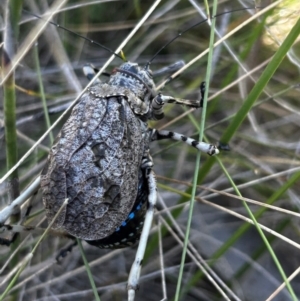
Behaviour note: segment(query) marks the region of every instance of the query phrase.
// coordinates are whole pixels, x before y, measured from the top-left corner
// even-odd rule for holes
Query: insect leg
[[[214,145],[203,142],[200,142],[191,138],[185,136],[179,133],[163,130],[150,129],[151,133],[151,141],[166,139],[171,139],[179,141],[183,141],[189,145],[194,147],[201,151],[206,153],[211,156],[218,154],[219,152],[218,148]]]
[[[200,100],[195,100],[195,101],[184,99],[176,98],[172,96],[167,96],[160,93],[153,99],[152,104],[152,118],[158,120],[163,118],[164,117],[163,108],[164,104],[169,103],[184,105],[195,108],[199,108],[203,106],[203,101],[205,90],[205,82],[202,82],[200,86]]]
[[[10,216],[16,212],[20,207],[28,198],[36,193],[39,188],[40,182],[40,177],[37,177],[34,182],[29,185],[21,195],[12,202],[10,204],[0,211],[0,225],[4,223]]]
[[[16,232],[12,234],[11,238],[4,238],[0,237],[0,245],[4,245],[8,247],[15,241],[18,236],[18,234],[20,233]],[[1,233],[5,231],[10,231],[10,226],[8,225],[2,225],[1,230],[0,228]]]
[[[184,61],[180,60],[171,65],[167,66],[155,71],[153,71],[153,77],[160,76],[167,74],[170,74],[177,71],[182,68],[185,64]]]
[[[159,94],[153,99],[152,104],[152,118],[156,120],[160,120],[164,117],[163,108],[164,104],[167,103],[172,103],[189,106],[190,107],[199,108],[200,106],[201,100],[193,101],[184,99],[176,98],[172,97],[174,96],[168,96],[161,94]]]
[[[128,301],[133,301],[135,296],[135,292],[138,288],[139,278],[142,264],[146,247],[149,234],[151,229],[157,197],[157,190],[155,177],[154,173],[151,168],[152,166],[152,160],[150,156],[148,156],[148,159],[144,159],[142,163],[142,168],[145,167],[146,169],[146,175],[148,183],[149,192],[148,199],[148,208],[145,217],[143,229],[140,238],[139,245],[137,250],[135,259],[132,265],[130,273],[128,280]]]
[[[83,71],[88,80],[92,80],[94,77],[99,71],[100,70],[93,65],[91,64],[85,64],[84,68],[83,66]],[[101,75],[109,77],[112,75],[104,70],[101,74]],[[97,78],[94,83],[101,83],[100,79]]]
[[[58,263],[60,263],[62,259],[68,255],[68,253],[71,253],[73,248],[73,247],[77,245],[77,241],[76,240],[70,244],[66,247],[60,250],[56,256],[56,258],[55,258]]]
[[[97,73],[96,71],[97,69],[91,64],[87,64],[83,67],[83,71],[85,75],[89,81],[93,79]],[[94,82],[94,84],[98,84],[102,82],[97,78]]]
[[[36,230],[41,230],[30,226],[17,225],[13,225],[3,224],[5,225],[1,225],[0,230],[1,235],[5,236],[5,235],[9,236],[10,234],[11,238],[6,238],[0,237],[0,245],[4,245],[9,246],[13,243],[21,232],[26,232]]]

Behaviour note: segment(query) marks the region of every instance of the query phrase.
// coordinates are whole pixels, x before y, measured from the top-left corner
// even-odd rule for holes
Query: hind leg
[[[142,232],[141,234],[139,243],[134,262],[133,262],[128,280],[128,301],[133,301],[135,296],[135,292],[138,288],[140,273],[149,234],[151,229],[157,197],[157,190],[155,176],[151,166],[153,165],[151,156],[147,154],[144,158],[142,162],[142,168],[145,168],[145,174],[147,178],[148,184],[149,193],[148,198],[148,208],[146,213]]]

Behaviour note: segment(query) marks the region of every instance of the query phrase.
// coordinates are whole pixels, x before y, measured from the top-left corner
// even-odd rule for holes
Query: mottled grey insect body
[[[149,153],[149,144],[153,141],[163,139],[172,139],[184,142],[211,155],[218,154],[218,149],[213,145],[196,141],[180,134],[163,130],[159,131],[148,128],[147,123],[148,119],[159,119],[163,117],[163,105],[168,102],[188,105],[194,107],[200,107],[200,100],[195,102],[163,95],[157,94],[151,71],[148,67],[142,68],[135,63],[127,62],[114,70],[107,84],[96,81],[80,99],[58,136],[49,154],[47,163],[41,175],[41,185],[43,192],[43,200],[48,220],[52,221],[65,200],[68,199],[68,204],[54,221],[53,228],[82,239],[101,248],[117,248],[131,245],[137,241],[140,237],[148,204],[152,203],[148,210],[153,211],[156,186],[153,171],[149,178],[153,163]],[[84,70],[88,78],[93,78],[91,66]],[[152,196],[152,200],[148,200],[148,194]]]
[[[127,217],[135,202],[138,189],[138,177],[140,170],[143,156],[148,153],[150,139],[147,124],[139,118],[150,114],[150,101],[153,97],[152,90],[155,85],[145,70],[132,63],[125,63],[112,75],[108,84],[98,84],[91,87],[82,97],[79,102],[74,108],[70,117],[64,125],[55,142],[49,154],[47,165],[42,172],[41,185],[43,192],[43,200],[48,219],[52,220],[66,198],[70,199],[68,205],[58,217],[54,223],[53,228],[58,229],[85,240],[97,240],[107,237],[116,230]]]

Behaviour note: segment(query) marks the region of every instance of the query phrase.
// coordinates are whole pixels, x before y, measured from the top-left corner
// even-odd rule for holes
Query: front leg
[[[176,98],[172,96],[167,96],[160,93],[156,96],[154,98],[152,101],[152,106],[151,108],[152,114],[151,118],[155,120],[159,120],[163,118],[164,117],[163,108],[164,104],[169,103],[184,105],[189,106],[187,107],[199,108],[203,106],[203,101],[205,90],[205,82],[202,82],[200,86],[200,100],[193,101],[191,100]]]

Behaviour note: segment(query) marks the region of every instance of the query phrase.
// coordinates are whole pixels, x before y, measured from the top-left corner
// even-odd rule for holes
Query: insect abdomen
[[[67,208],[58,218],[58,222],[53,227],[62,230],[76,237],[86,240],[98,240],[109,236],[126,220],[133,206],[137,196],[139,171],[145,144],[142,124],[132,111],[123,95],[118,97],[116,87],[111,87],[111,93],[103,96],[99,93],[103,92],[101,85],[93,86],[91,93],[85,94],[62,129],[57,141],[50,153],[47,166],[42,174],[43,198],[48,219],[52,220],[65,198],[70,199]],[[60,192],[59,198],[55,193],[58,184]],[[100,116],[99,121],[89,117],[96,115]]]
[[[143,174],[143,171],[140,170],[139,177],[139,182],[138,193],[133,207],[128,216],[115,231],[109,236],[100,240],[86,241],[90,244],[96,246],[100,248],[106,248],[113,249],[122,248],[130,246],[134,244],[139,240],[143,225],[145,216],[147,210],[148,204],[148,185],[147,180]]]

